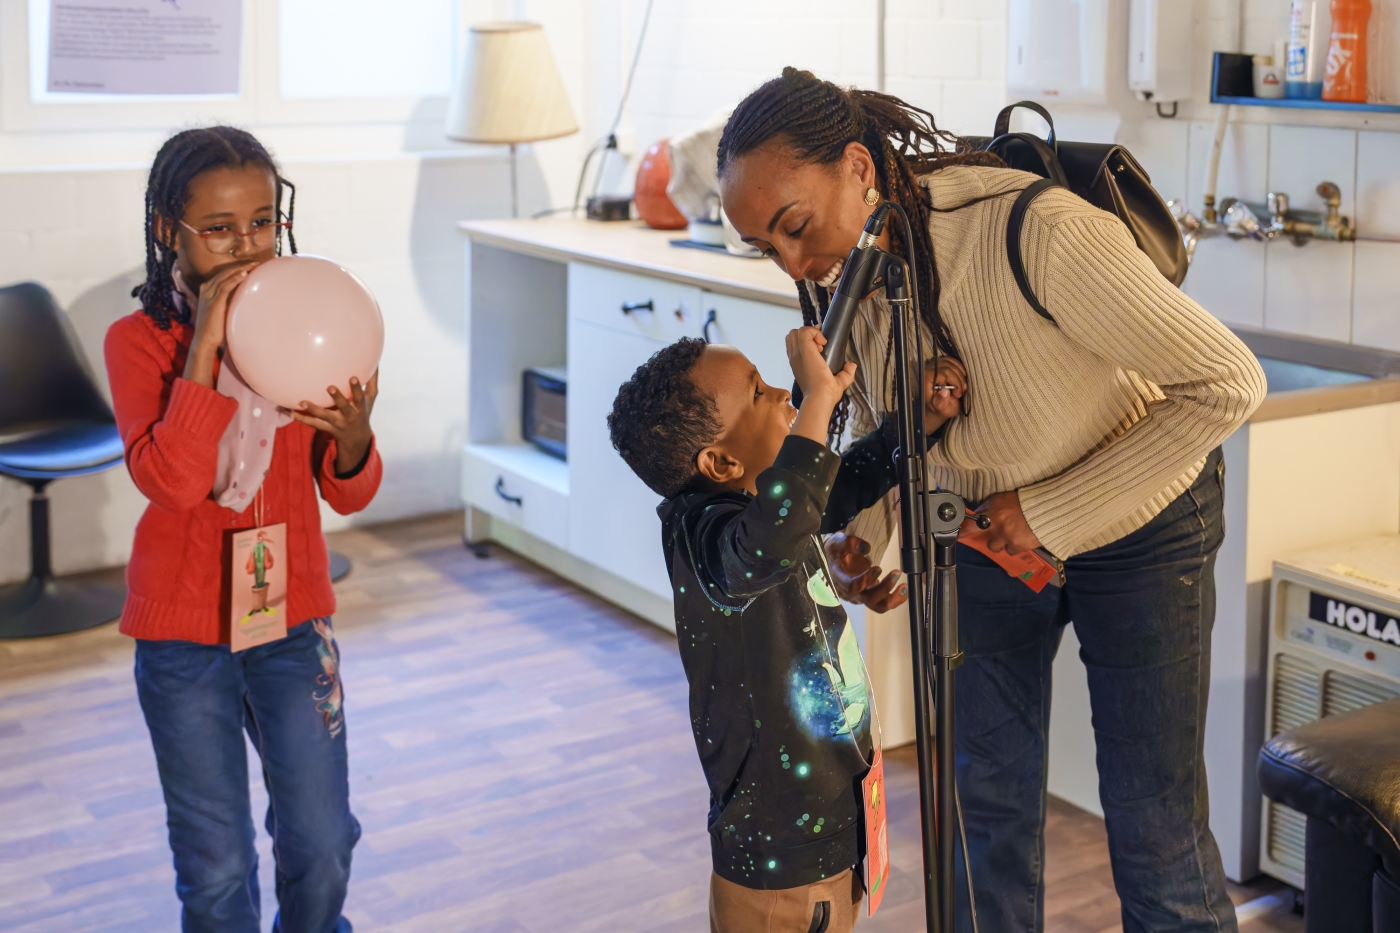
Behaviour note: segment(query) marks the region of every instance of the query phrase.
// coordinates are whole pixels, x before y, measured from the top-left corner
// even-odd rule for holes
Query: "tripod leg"
[[[936,681],[936,739],[938,854],[938,885],[940,908],[940,930],[952,933],[954,925],[955,887],[956,802],[954,701],[954,669],[961,660],[957,647],[956,586],[955,568],[936,559],[934,571],[934,610]],[[942,546],[936,546],[936,551],[943,552]]]
[[[920,799],[921,831],[924,857],[923,861],[926,923],[928,933],[939,931],[940,906],[936,859],[932,857],[937,849],[936,841],[938,837],[934,745],[931,710],[932,688],[928,659],[931,655],[931,640],[923,609],[925,605],[924,575],[913,574],[908,577],[909,613],[913,664],[915,717]]]

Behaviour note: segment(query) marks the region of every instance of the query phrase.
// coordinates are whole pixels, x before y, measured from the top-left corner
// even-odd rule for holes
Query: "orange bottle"
[[[1367,102],[1367,31],[1372,8],[1370,0],[1331,0],[1332,27],[1326,65],[1322,98],[1329,101]]]

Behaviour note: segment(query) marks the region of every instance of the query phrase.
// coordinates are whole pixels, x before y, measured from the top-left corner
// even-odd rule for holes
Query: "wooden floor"
[[[353,807],[363,825],[346,911],[359,933],[522,933],[616,931],[704,933],[709,869],[705,791],[688,728],[685,683],[673,637],[498,549],[483,561],[461,547],[459,514],[335,534],[332,546],[352,557],[356,569],[341,585],[337,631],[343,656]],[[132,643],[106,626],[78,635],[0,644],[0,930],[30,933],[162,933],[179,929],[158,779],[131,677]],[[1052,802],[1047,848],[1047,931],[1090,933],[1120,929],[1100,820],[1061,801]],[[859,925],[868,932],[920,930],[916,776],[908,749],[888,754],[893,880],[879,917]],[[1232,890],[1237,903],[1253,901],[1244,932],[1301,931],[1274,884]],[[270,850],[260,832],[265,930],[273,912]],[[254,781],[255,810],[261,812],[266,796]]]

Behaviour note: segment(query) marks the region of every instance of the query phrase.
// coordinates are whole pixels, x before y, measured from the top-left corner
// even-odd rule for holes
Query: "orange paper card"
[[[862,782],[866,840],[866,856],[862,864],[867,894],[867,917],[873,917],[878,909],[889,880],[890,870],[889,866],[884,772],[881,748],[876,747],[871,768]]]
[[[286,637],[287,631],[286,609],[287,587],[286,548],[286,523],[280,523],[237,533],[232,539],[230,646],[233,653]]]
[[[1038,594],[1048,584],[1062,585],[1059,568],[1036,551],[1024,551],[1016,555],[990,551],[985,543],[990,531],[978,529],[973,519],[969,518],[964,520],[959,533],[958,541],[971,547],[990,558],[1010,574],[1020,580]]]

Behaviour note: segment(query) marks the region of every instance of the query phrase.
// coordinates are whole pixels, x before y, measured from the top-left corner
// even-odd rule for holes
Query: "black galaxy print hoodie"
[[[870,702],[860,648],[832,586],[818,533],[842,529],[857,513],[879,500],[897,481],[891,455],[897,445],[891,418],[880,428],[851,445],[843,459],[821,444],[796,436],[787,437],[774,464],[756,477],[757,497],[697,478],[685,491],[659,505],[681,657],[689,681],[692,728],[711,797],[709,820],[714,871],[722,877],[749,888],[780,889],[812,883],[856,866],[863,848],[859,842],[859,780],[866,774],[872,748]]]

